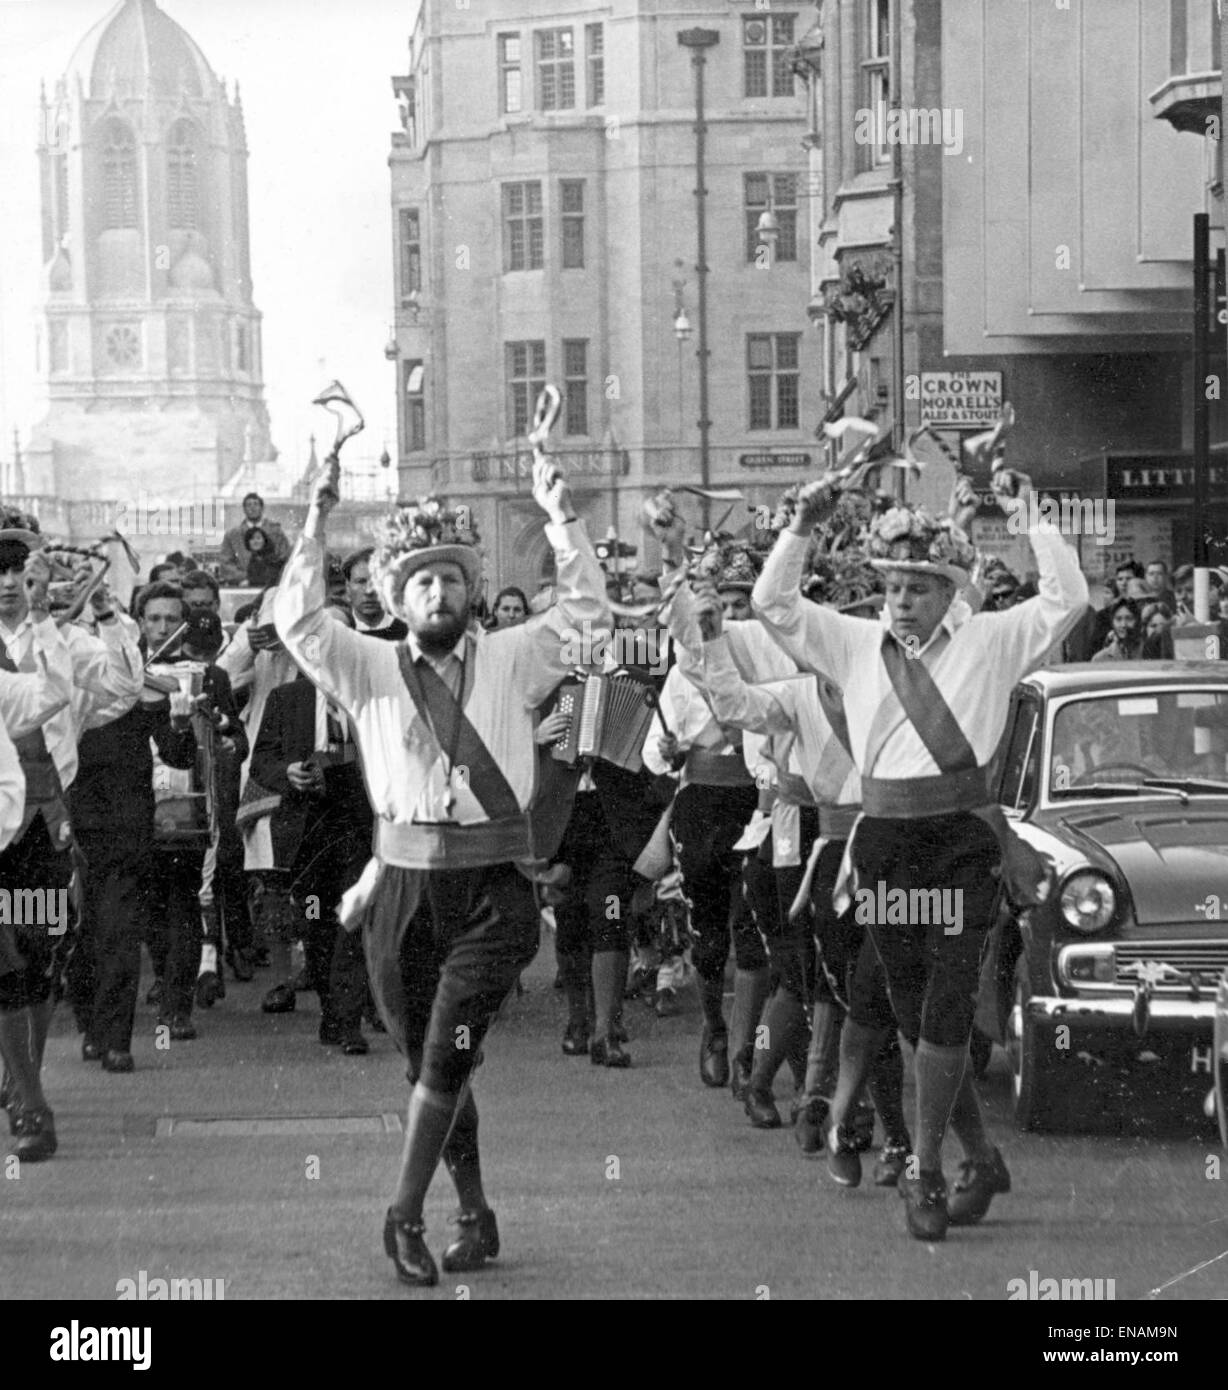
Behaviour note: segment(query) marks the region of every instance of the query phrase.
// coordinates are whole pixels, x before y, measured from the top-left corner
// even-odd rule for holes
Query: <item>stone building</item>
[[[435,490],[475,508],[493,580],[534,589],[552,562],[529,491],[532,460],[524,436],[541,383],[553,380],[566,396],[552,443],[577,489],[579,509],[596,535],[614,528],[649,567],[657,560],[641,522],[641,499],[666,482],[741,489],[725,522],[732,529],[748,524],[747,503],[768,502],[818,464],[819,342],[805,315],[810,271],[805,178],[805,112],[790,53],[809,17],[806,5],[732,6],[725,0],[617,0],[579,10],[534,0],[421,0],[405,74],[392,78],[403,116],[390,151],[395,283],[394,334],[387,351],[397,368],[400,493],[406,497]],[[709,442],[701,442],[697,212],[696,69],[680,34],[699,30],[703,54]],[[719,524],[729,504],[714,501],[707,519]],[[699,523],[704,509],[691,497],[684,508]]]
[[[246,462],[273,458],[263,392],[261,317],[253,301],[249,245],[246,138],[238,88],[230,96],[191,37],[152,0],[123,0],[82,39],[50,96],[42,94],[39,148],[44,282],[36,349],[49,403],[25,451],[24,480],[28,495],[124,503],[130,515],[142,498],[209,499]]]

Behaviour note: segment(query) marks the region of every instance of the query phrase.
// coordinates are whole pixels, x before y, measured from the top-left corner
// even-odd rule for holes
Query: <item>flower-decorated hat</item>
[[[764,557],[750,542],[723,533],[708,537],[705,546],[688,568],[691,579],[711,583],[718,589],[735,589],[750,593],[754,588]]]
[[[451,562],[460,566],[472,595],[480,583],[483,560],[477,546],[479,538],[468,508],[450,508],[442,498],[424,497],[415,505],[401,507],[385,519],[382,530],[376,541],[371,563],[372,577],[388,611],[395,612],[406,582],[414,572],[425,565],[438,562]]]
[[[31,550],[39,549],[44,545],[45,539],[40,533],[40,525],[36,518],[0,501],[0,542],[18,542],[25,545]]]
[[[883,571],[901,570],[941,576],[961,588],[968,583],[976,552],[965,535],[949,518],[936,519],[922,507],[899,503],[875,517],[868,528],[867,551],[873,568]]]
[[[884,587],[882,576],[861,549],[848,549],[830,553],[818,552],[812,557],[810,571],[802,581],[801,590],[803,596],[812,601],[842,610],[880,603]]]

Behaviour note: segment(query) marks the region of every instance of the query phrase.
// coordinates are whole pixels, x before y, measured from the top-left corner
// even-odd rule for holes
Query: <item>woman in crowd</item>
[[[1136,660],[1142,658],[1143,638],[1138,607],[1132,599],[1124,598],[1116,601],[1112,606],[1110,617],[1110,634],[1104,647],[1092,657],[1092,661],[1113,661]]]
[[[284,563],[277,559],[266,532],[261,527],[252,527],[244,535],[244,543],[249,555],[249,560],[247,572],[248,586],[264,588],[278,583]]]
[[[486,625],[488,630],[497,630],[518,625],[526,620],[529,610],[528,600],[522,590],[516,587],[505,587],[497,594],[492,607],[492,614]]]

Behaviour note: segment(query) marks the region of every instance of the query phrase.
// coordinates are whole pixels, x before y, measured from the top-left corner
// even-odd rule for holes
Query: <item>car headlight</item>
[[[1066,881],[1060,893],[1061,912],[1066,923],[1074,929],[1089,933],[1103,929],[1113,917],[1117,904],[1116,893],[1111,883],[1103,874],[1093,870],[1075,872]]]

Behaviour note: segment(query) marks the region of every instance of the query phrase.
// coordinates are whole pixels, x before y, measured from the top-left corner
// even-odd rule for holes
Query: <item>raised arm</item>
[[[24,810],[25,780],[16,750],[4,727],[0,723],[0,850],[6,848],[12,841],[21,825]]]
[[[370,641],[330,617],[326,611],[325,553],[324,538],[327,515],[338,501],[339,462],[333,457],[311,504],[302,535],[294,547],[273,598],[272,615],[279,639],[307,677],[351,715],[371,697],[373,671],[379,667],[396,676],[397,659],[393,644]]]
[[[728,634],[723,633],[704,643],[702,661],[699,676],[714,714],[721,724],[760,734],[785,733],[793,729],[793,712],[789,705],[775,693],[763,686],[749,684],[741,677],[730,650]]]

